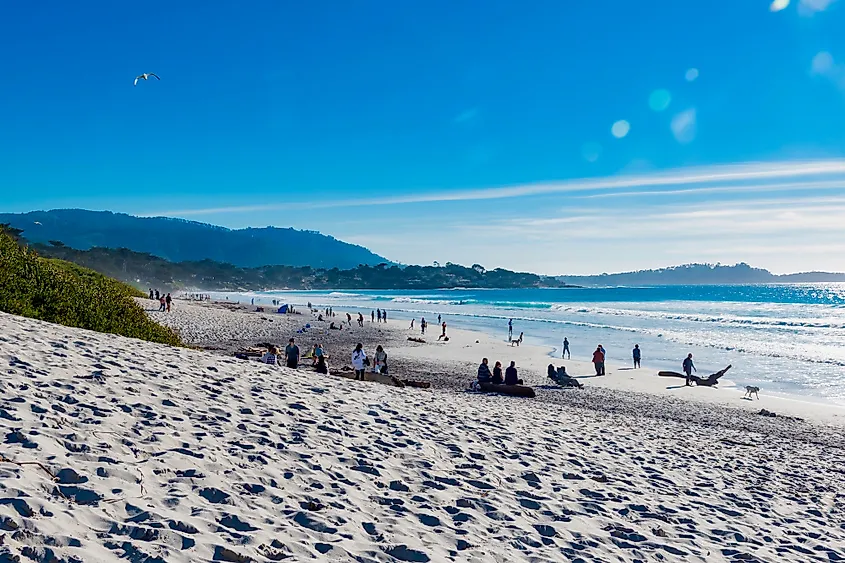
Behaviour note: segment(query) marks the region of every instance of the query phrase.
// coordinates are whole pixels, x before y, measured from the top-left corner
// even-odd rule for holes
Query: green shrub
[[[22,246],[13,238],[0,230],[0,311],[59,324],[171,345],[181,345],[180,339],[173,331],[150,320],[142,309],[133,301],[132,297],[144,297],[139,291],[123,283],[77,265],[60,260],[40,258],[34,251]]]

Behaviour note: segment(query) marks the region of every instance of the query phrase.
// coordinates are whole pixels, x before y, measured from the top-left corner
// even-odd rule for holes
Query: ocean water
[[[769,392],[820,398],[845,404],[845,283],[708,286],[673,286],[497,290],[460,289],[417,291],[329,291],[214,294],[245,302],[269,303],[272,298],[301,305],[310,301],[315,307],[359,310],[366,315],[376,308],[386,309],[395,322],[425,317],[433,330],[440,313],[451,327],[482,330],[506,340],[508,319],[513,319],[515,336],[524,331],[526,343],[554,346],[558,355],[563,337],[569,338],[573,359],[588,361],[598,342],[606,348],[610,365],[629,365],[634,344],[641,345],[644,367],[681,371],[681,362],[687,353],[693,353],[698,374],[709,374],[730,364],[734,365],[727,378],[738,385],[755,384]]]

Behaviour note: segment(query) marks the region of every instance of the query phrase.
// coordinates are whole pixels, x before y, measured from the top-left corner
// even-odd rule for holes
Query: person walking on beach
[[[382,314],[380,309],[377,309],[377,322],[379,322],[379,324],[382,320]]]
[[[171,312],[172,298],[170,293],[168,293],[165,299],[166,305],[166,310],[168,313]]]
[[[606,367],[606,361],[607,355],[606,351],[603,346],[600,343],[599,347],[602,353],[602,357],[601,374],[599,375],[606,375],[605,369]]]
[[[300,351],[298,347],[295,343],[294,338],[290,338],[289,343],[285,349],[285,363],[287,367],[293,369],[297,369],[300,356]]]
[[[425,333],[426,326],[427,326],[424,318],[425,317],[421,318],[421,322],[420,327],[421,325],[421,335],[424,335]]]
[[[383,322],[386,323],[387,323],[387,311],[385,310],[383,310],[382,313]]]
[[[693,354],[690,352],[683,362],[683,370],[686,375],[686,386],[690,386],[691,384],[692,371],[697,371],[693,363]]]
[[[363,328],[364,324],[364,319],[363,315],[359,312],[358,317],[358,325]]]
[[[594,364],[597,376],[602,375],[604,370],[604,353],[601,345],[598,345],[593,355],[592,361]]]
[[[511,343],[512,347],[515,343],[518,346],[522,343],[524,334],[525,333],[521,332],[519,338],[515,340],[511,340]]]
[[[154,299],[154,292],[152,288],[150,288],[149,291],[149,299],[152,300]]]
[[[367,356],[363,349],[362,343],[358,343],[352,353],[351,360],[353,368],[355,372],[355,380],[364,380],[365,365],[368,363]]]
[[[636,344],[632,352],[633,358],[633,365],[634,369],[640,368],[641,352],[638,344]]]
[[[409,329],[413,330],[414,326],[415,319],[412,318],[411,320]]]
[[[375,322],[375,312],[373,311],[371,311],[371,322]]]
[[[505,371],[505,377],[504,381],[505,385],[522,385],[524,380],[518,379],[517,369],[515,365],[515,361],[511,361],[509,367]]]
[[[352,318],[350,313],[348,313],[346,314],[347,318],[347,321],[349,326],[351,326],[351,324]]]
[[[446,337],[448,341],[448,339],[446,336],[446,330],[447,324],[444,320],[441,325],[442,327],[442,332],[440,336],[438,337],[438,341]]]
[[[508,322],[508,340],[512,342],[513,326],[513,320],[511,317]]]
[[[160,295],[158,299],[160,305],[159,312],[165,312],[166,310],[166,300],[164,295]]]
[[[441,323],[441,316],[442,315],[438,314],[438,323]]]
[[[563,341],[563,345],[562,358],[563,360],[566,355],[568,355],[569,359],[571,359],[571,355],[569,346],[569,342],[567,338],[565,337]]]

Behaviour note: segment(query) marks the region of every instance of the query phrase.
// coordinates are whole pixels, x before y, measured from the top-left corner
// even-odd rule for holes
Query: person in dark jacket
[[[478,369],[477,378],[479,383],[490,383],[492,378],[488,364],[488,358],[483,358],[482,362]]]
[[[693,363],[693,356],[690,352],[687,357],[683,362],[683,370],[686,375],[686,386],[691,386],[691,381],[692,371],[697,371]]]
[[[632,352],[633,358],[633,362],[634,366],[633,366],[635,369],[640,367],[641,353],[640,349],[638,344],[636,344]]]
[[[511,361],[510,365],[505,371],[505,385],[523,385],[523,380],[518,379],[518,375],[517,370],[515,365],[515,361]]]
[[[493,369],[493,374],[492,378],[491,383],[499,385],[504,383],[502,368],[501,362],[497,361]]]

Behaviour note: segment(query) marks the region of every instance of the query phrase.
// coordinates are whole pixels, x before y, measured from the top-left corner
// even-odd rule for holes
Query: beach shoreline
[[[247,318],[262,319],[265,324],[247,338],[226,343],[226,337],[206,335],[211,341],[197,341],[195,336],[186,339],[228,354],[240,346],[253,345],[273,334],[275,344],[285,346],[288,336],[296,337],[303,351],[319,340],[333,356],[329,363],[333,368],[349,364],[349,354],[359,340],[370,354],[379,343],[384,346],[390,356],[391,374],[401,378],[431,382],[433,387],[458,392],[466,390],[474,379],[482,358],[488,357],[491,367],[498,360],[506,367],[512,361],[516,361],[520,376],[528,385],[543,387],[541,394],[567,395],[578,391],[554,389],[546,375],[548,365],[564,365],[569,373],[587,387],[615,392],[644,394],[658,401],[671,399],[696,404],[733,408],[753,413],[765,410],[783,416],[795,417],[825,424],[845,425],[845,406],[829,401],[794,395],[772,394],[762,389],[758,399],[744,399],[744,389],[733,384],[729,370],[719,387],[685,387],[682,379],[660,377],[647,365],[635,370],[617,363],[608,363],[605,376],[596,376],[592,363],[585,359],[563,360],[554,356],[556,349],[548,346],[523,343],[518,347],[488,333],[476,330],[455,328],[447,323],[448,342],[437,340],[442,328],[430,323],[426,335],[421,335],[418,321],[411,331],[405,318],[391,317],[388,323],[371,322],[370,317],[365,317],[363,329],[357,326],[357,309],[347,308],[335,310],[334,322],[345,321],[347,311],[353,317],[352,326],[340,331],[326,331],[327,321],[321,322],[302,305],[297,306],[300,314],[254,313],[255,306],[220,302],[191,303],[179,300],[178,304],[203,311],[221,309],[238,312]],[[170,322],[180,317],[176,310],[172,315],[151,313],[154,319],[179,330],[179,325]],[[212,325],[214,321],[189,319],[189,326]],[[296,332],[309,324],[314,328],[301,334]],[[423,336],[425,344],[407,340]],[[276,332],[264,330],[274,321]],[[247,328],[241,327],[240,334],[245,335]]]

